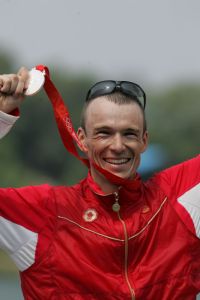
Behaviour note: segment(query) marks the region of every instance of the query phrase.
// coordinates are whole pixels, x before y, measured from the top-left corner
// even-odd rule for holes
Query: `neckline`
[[[119,185],[118,186],[118,191],[126,191],[137,192],[141,189],[142,183],[142,181],[140,175],[137,173],[135,177],[132,179],[127,179]],[[92,176],[90,171],[88,172],[87,181],[88,185],[92,192],[100,196],[105,196],[114,195],[115,192],[108,193],[104,193],[99,185],[94,180]]]

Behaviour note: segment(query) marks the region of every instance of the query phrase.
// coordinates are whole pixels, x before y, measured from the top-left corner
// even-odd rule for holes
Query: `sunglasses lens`
[[[118,89],[123,93],[132,97],[136,98],[140,101],[141,105],[143,102],[143,108],[145,108],[146,102],[146,97],[144,92],[140,86],[132,82],[124,81],[116,81],[108,80],[106,81],[102,81],[95,84],[89,91],[86,98],[86,102],[94,98],[104,95],[110,94],[114,91]]]
[[[129,82],[122,82],[121,85],[122,91],[127,92],[129,92],[132,96],[139,97],[143,97],[144,95],[144,93],[140,87],[133,83]]]
[[[112,93],[115,88],[116,85],[114,81],[103,81],[95,84],[89,91],[87,95],[86,100],[87,101],[93,98],[104,95]]]
[[[124,82],[126,81],[122,82],[121,83],[121,88],[122,92],[124,92],[126,94],[130,95],[130,96],[138,98],[141,102],[142,104],[143,102],[143,107],[145,107],[146,101],[146,97],[144,92],[140,86],[134,83],[130,82]]]

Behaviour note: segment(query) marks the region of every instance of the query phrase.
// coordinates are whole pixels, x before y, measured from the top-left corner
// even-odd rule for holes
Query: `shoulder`
[[[179,217],[189,230],[193,232],[197,236],[200,238],[200,154],[198,156],[176,165],[161,172],[157,174],[152,178],[155,183],[159,188],[163,190],[167,196],[172,206],[175,210]]]
[[[82,201],[84,197],[85,181],[86,180],[82,180],[82,181],[72,186],[54,186],[53,189],[53,195],[55,200],[56,206],[56,210],[58,215],[66,216],[70,216],[76,214],[77,212],[83,204]]]
[[[71,186],[63,186],[65,185],[59,186],[54,186],[53,185],[52,190],[57,202],[61,203],[67,199],[68,201],[77,199],[79,198],[80,200],[80,197],[84,192],[86,181],[84,178],[83,180],[76,184]]]
[[[158,173],[153,177],[153,181],[169,196],[170,196],[172,192],[174,196],[175,194],[178,198],[179,197],[199,184],[200,184],[200,155],[198,155],[198,156],[178,164],[177,164]]]
[[[32,186],[32,185],[21,187],[16,187],[0,188],[0,195],[1,199],[6,199],[6,201],[13,200],[17,201],[22,202],[23,200],[27,202],[37,202],[42,200],[43,199],[47,199],[50,195],[52,191],[52,187],[51,186],[47,184],[42,184],[44,185]]]

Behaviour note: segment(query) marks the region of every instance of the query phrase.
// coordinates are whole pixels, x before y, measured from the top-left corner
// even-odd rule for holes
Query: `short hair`
[[[143,131],[144,133],[147,129],[147,125],[145,113],[143,106],[139,99],[136,97],[130,96],[117,91],[117,92],[112,93],[110,94],[98,96],[99,97],[98,98],[103,97],[107,100],[111,102],[115,103],[119,105],[134,103],[135,103],[139,106],[143,116]],[[85,128],[86,118],[86,112],[88,107],[92,101],[96,99],[97,97],[95,97],[85,102],[81,114],[81,119],[80,124],[83,129],[86,130]]]

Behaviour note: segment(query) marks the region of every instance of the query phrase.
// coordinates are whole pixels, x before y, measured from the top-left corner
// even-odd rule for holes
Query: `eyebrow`
[[[94,128],[94,132],[99,132],[101,130],[112,130],[112,128],[108,126],[102,126]]]
[[[128,128],[123,131],[125,131],[129,132],[130,131],[131,132],[138,133],[139,135],[140,131],[141,130],[134,128]]]

